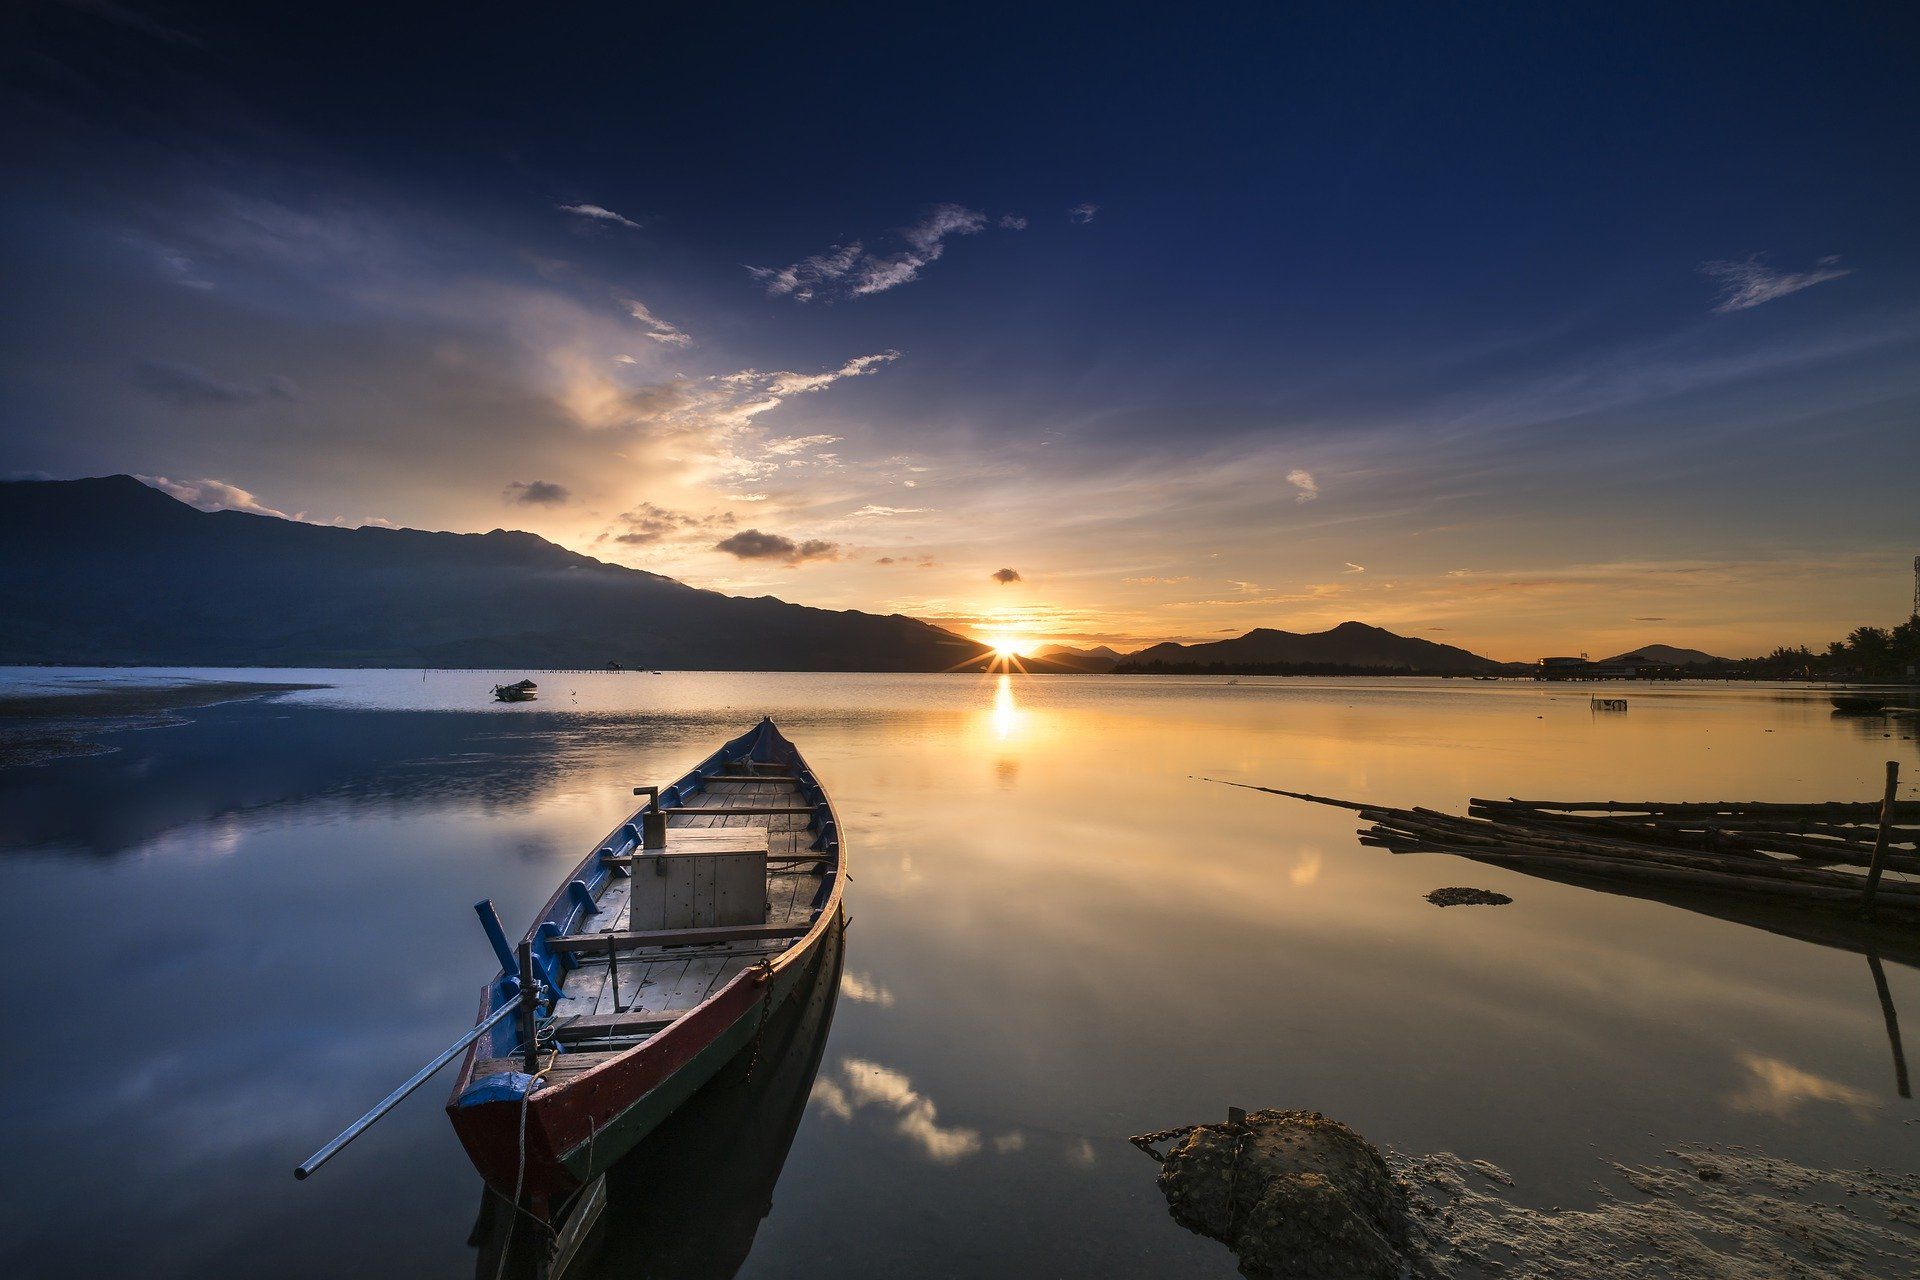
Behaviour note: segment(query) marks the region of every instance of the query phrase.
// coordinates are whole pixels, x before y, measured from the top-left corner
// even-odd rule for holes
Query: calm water
[[[783,1071],[755,1088],[724,1085],[625,1175],[599,1275],[1234,1275],[1230,1253],[1175,1226],[1129,1133],[1221,1117],[1227,1104],[1321,1109],[1382,1144],[1493,1160],[1537,1205],[1586,1203],[1602,1159],[1653,1160],[1676,1141],[1743,1142],[1814,1165],[1920,1165],[1920,1107],[1897,1097],[1887,1029],[1866,958],[1633,898],[1608,896],[1435,855],[1397,856],[1356,846],[1354,815],[1197,781],[1202,774],[1390,803],[1463,808],[1468,796],[1815,799],[1876,796],[1886,758],[1920,774],[1912,731],[1830,716],[1823,694],[1751,687],[1627,687],[1628,714],[1593,715],[1586,690],[1461,682],[553,673],[532,705],[486,705],[487,673],[316,672],[261,677],[329,681],[335,689],[189,712],[190,724],[113,735],[113,753],[0,772],[0,915],[15,965],[1,997],[17,1083],[0,1103],[0,1269],[11,1275],[493,1274],[480,1189],[429,1086],[307,1184],[291,1166],[464,1028],[492,963],[469,904],[490,895],[513,926],[631,802],[631,785],[666,780],[766,712],[799,743],[840,805],[853,870],[840,994],[784,1029]],[[1920,973],[1890,961],[1886,976],[1920,1064]],[[1449,884],[1509,892],[1511,907],[1434,909],[1420,895]],[[0,689],[58,678],[38,671],[0,674]]]

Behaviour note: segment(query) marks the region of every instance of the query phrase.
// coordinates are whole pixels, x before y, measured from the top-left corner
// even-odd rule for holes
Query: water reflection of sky
[[[1822,698],[1753,688],[1630,690],[1627,715],[1592,716],[1587,692],[1453,682],[1298,682],[554,673],[529,707],[485,706],[486,673],[322,673],[341,688],[194,713],[190,725],[114,736],[116,752],[0,774],[0,909],[16,954],[34,961],[0,1009],[38,1045],[34,1089],[0,1105],[0,1147],[10,1188],[0,1218],[8,1269],[213,1274],[465,1273],[476,1186],[430,1088],[306,1185],[287,1176],[293,1163],[463,1027],[490,963],[468,907],[484,895],[521,921],[644,782],[665,779],[764,710],[800,742],[839,802],[854,869],[843,993],[794,1144],[741,1274],[813,1275],[822,1248],[840,1275],[892,1275],[935,1257],[950,1269],[1018,1275],[1232,1274],[1228,1255],[1171,1225],[1128,1133],[1217,1116],[1227,1105],[1319,1108],[1386,1144],[1492,1159],[1542,1203],[1578,1203],[1601,1157],[1648,1158],[1677,1141],[1744,1142],[1808,1162],[1911,1166],[1914,1105],[1895,1098],[1883,1017],[1865,959],[1677,910],[1435,857],[1358,849],[1351,815],[1197,782],[1205,774],[1407,805],[1462,806],[1468,796],[1826,798],[1874,793],[1884,758],[1914,759],[1912,738],[1832,718]],[[1431,908],[1420,895],[1445,883],[1499,888],[1517,901],[1497,910]],[[1890,992],[1911,1028],[1920,1024],[1920,982],[1910,967],[1887,964]]]

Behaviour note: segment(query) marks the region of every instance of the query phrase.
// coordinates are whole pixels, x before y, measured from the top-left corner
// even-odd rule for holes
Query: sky
[[[16,476],[139,475],[187,500],[331,523],[530,530],[584,553],[726,592],[917,616],[988,638],[1130,647],[1359,620],[1513,661],[1666,642],[1740,656],[1905,618],[1920,541],[1920,18],[1895,6],[967,6],[258,6],[26,0],[0,16],[0,472]]]

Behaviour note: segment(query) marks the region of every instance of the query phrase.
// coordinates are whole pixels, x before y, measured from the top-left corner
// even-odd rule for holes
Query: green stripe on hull
[[[757,1001],[742,1017],[656,1088],[641,1097],[596,1133],[592,1141],[580,1144],[560,1158],[563,1166],[583,1184],[602,1174],[643,1139],[751,1043],[765,1021],[791,996],[815,958],[810,957],[807,963],[789,967],[772,979],[772,1006]]]

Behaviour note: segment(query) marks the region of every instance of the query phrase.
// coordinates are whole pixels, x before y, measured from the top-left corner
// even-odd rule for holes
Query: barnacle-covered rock
[[[1164,1161],[1158,1181],[1177,1222],[1234,1248],[1243,1274],[1254,1280],[1397,1280],[1403,1273],[1407,1197],[1373,1146],[1346,1125],[1313,1112],[1268,1109],[1247,1114],[1243,1122],[1198,1126],[1174,1147]]]

